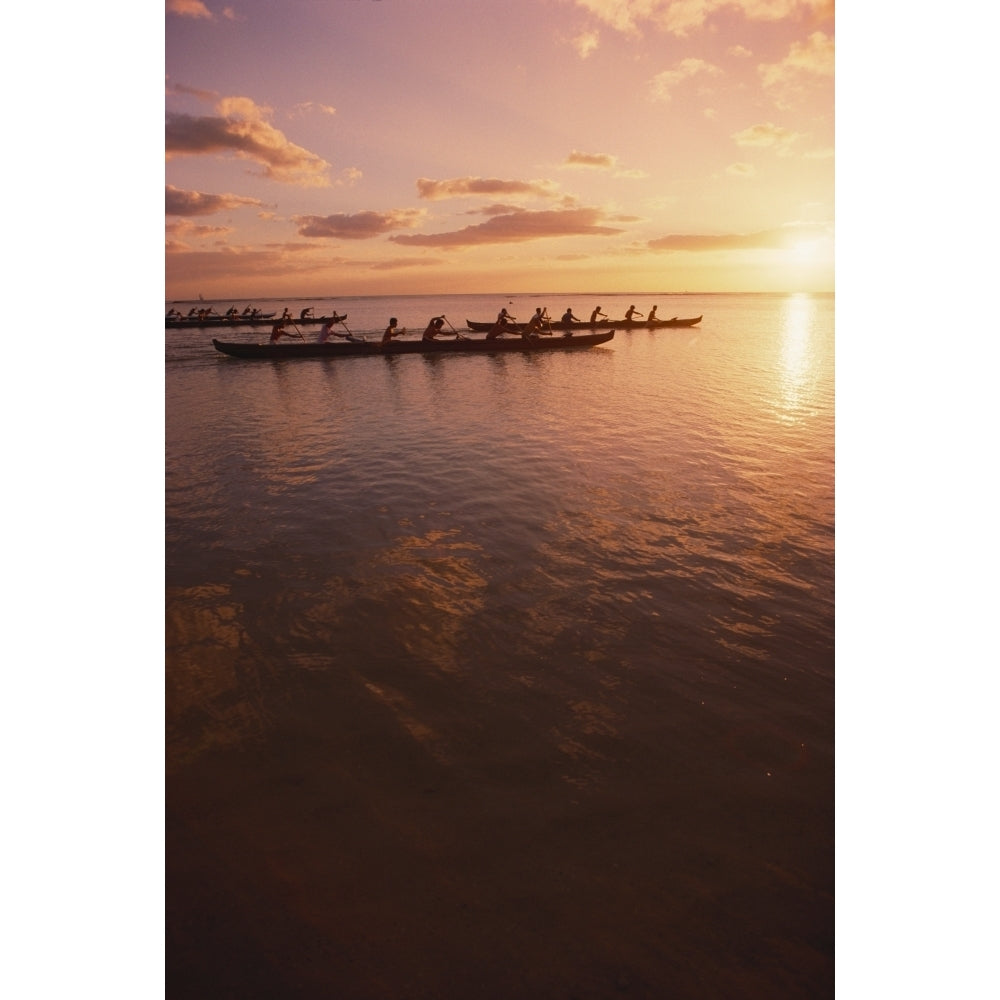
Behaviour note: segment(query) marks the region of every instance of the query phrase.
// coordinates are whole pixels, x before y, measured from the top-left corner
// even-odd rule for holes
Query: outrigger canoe
[[[614,330],[578,335],[572,333],[556,336],[493,338],[464,338],[444,340],[394,340],[385,344],[380,341],[359,341],[272,343],[223,342],[213,338],[212,344],[219,352],[235,358],[250,359],[340,358],[351,356],[385,356],[405,354],[439,354],[533,352],[587,348],[610,342],[616,334]]]
[[[165,328],[189,328],[250,326],[273,325],[277,314],[273,312],[265,314],[228,316],[222,315],[169,317],[165,318]],[[335,314],[331,316],[310,316],[305,318],[293,317],[286,319],[286,323],[302,325],[330,322],[339,323],[347,320],[347,314],[339,315]]]
[[[691,327],[699,324],[703,317],[699,316],[692,318],[680,318],[645,320],[601,320],[595,323],[583,321],[564,323],[560,320],[554,320],[545,325],[553,330],[591,330],[612,328],[617,329],[649,329]],[[466,320],[468,330],[475,332],[486,332],[494,328],[495,322],[485,322]],[[506,329],[517,332],[523,329],[526,324],[520,323],[508,323]]]

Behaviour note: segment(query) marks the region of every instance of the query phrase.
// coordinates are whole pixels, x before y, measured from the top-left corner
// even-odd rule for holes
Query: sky
[[[834,10],[827,0],[287,0],[167,0],[165,27],[166,115],[166,299],[566,291],[641,292],[832,292],[834,288]]]

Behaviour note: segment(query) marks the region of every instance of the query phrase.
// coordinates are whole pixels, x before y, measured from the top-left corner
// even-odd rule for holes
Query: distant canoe
[[[204,328],[273,325],[277,314],[273,312],[254,316],[237,315],[232,317],[224,315],[165,317],[165,328]],[[335,314],[331,316],[312,316],[304,318],[292,317],[285,320],[286,323],[301,325],[324,323],[330,321],[338,323],[347,320],[347,314],[339,315]]]
[[[558,331],[569,330],[626,329],[650,329],[691,327],[700,323],[703,317],[699,316],[692,318],[680,318],[645,320],[601,320],[594,323],[587,321],[578,321],[565,323],[560,320],[549,322],[546,326]],[[466,325],[471,332],[487,332],[495,326],[495,322],[487,322],[466,320]],[[517,332],[523,329],[526,324],[520,323],[508,323],[506,329]]]
[[[244,359],[273,359],[321,358],[334,359],[353,356],[386,356],[408,354],[434,355],[439,354],[535,352],[587,348],[610,342],[616,334],[614,330],[578,335],[571,333],[556,336],[493,338],[466,338],[443,340],[396,340],[383,344],[381,340],[368,342],[351,341],[341,342],[247,343],[212,341],[217,351],[232,357]]]

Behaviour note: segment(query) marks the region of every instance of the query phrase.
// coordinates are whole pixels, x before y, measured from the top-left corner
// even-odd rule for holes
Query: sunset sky
[[[9,705],[45,707],[45,740],[35,711],[8,712],[7,745],[20,751],[9,812],[33,818],[12,828],[20,863],[6,892],[21,919],[5,971],[15,990],[57,977],[68,994],[89,974],[112,996],[131,996],[144,976],[155,990],[162,956],[162,787],[162,721],[164,344],[128,317],[146,316],[164,275],[159,238],[160,90],[166,68],[166,298],[471,292],[833,289],[832,222],[837,221],[838,986],[845,995],[971,995],[994,977],[989,920],[981,920],[983,874],[996,865],[992,816],[994,701],[995,672],[994,589],[979,582],[996,561],[993,465],[998,344],[992,235],[1000,221],[995,159],[996,8],[967,2],[920,11],[891,4],[841,3],[835,138],[832,6],[777,0],[616,0],[233,0],[151,5],[112,3],[13,6],[8,203],[8,293],[31,302],[73,303],[90,321],[61,327],[64,353],[40,350],[41,324],[17,330],[36,350],[22,355],[7,407],[16,530],[10,534],[8,661],[46,666],[10,671]],[[100,813],[65,839],[66,805],[85,802]],[[63,600],[53,629],[53,569]],[[959,816],[964,849],[949,854]],[[108,927],[121,947],[107,962]]]
[[[826,0],[284,0],[166,0],[166,298],[518,291],[832,291],[834,287],[834,17]]]

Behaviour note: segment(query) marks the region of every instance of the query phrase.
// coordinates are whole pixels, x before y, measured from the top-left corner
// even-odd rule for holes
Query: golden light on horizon
[[[791,246],[790,253],[796,263],[807,264],[820,262],[829,249],[829,241],[822,238],[795,241]]]

